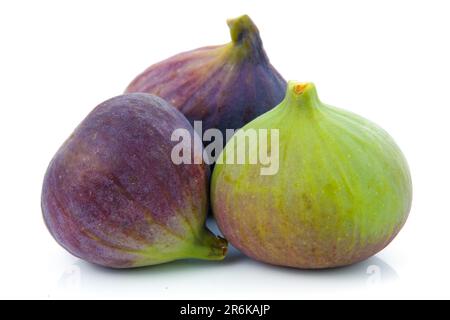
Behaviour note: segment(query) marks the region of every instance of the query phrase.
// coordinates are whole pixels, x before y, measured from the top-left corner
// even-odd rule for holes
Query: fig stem
[[[251,37],[256,35],[257,38],[259,38],[259,32],[256,26],[253,22],[248,15],[243,15],[233,19],[227,19],[227,23],[230,29],[230,34],[233,42],[238,43],[242,42],[247,35]]]
[[[228,19],[227,23],[230,29],[230,33],[232,41],[231,43],[234,48],[238,49],[237,57],[249,57],[254,60],[258,62],[264,62],[269,61],[263,49],[262,41],[259,34],[259,30],[253,22],[248,15],[243,15],[233,19]]]
[[[193,259],[210,260],[214,261],[223,260],[227,252],[228,242],[224,239],[213,234],[212,232],[205,228],[194,238],[187,239],[178,246],[170,248],[153,246],[146,248],[139,253],[140,257],[134,264],[135,267],[151,265],[182,259]],[[157,262],[155,264],[155,258]]]
[[[306,110],[313,109],[321,104],[314,83],[308,82],[289,81],[288,84],[285,98],[285,102],[289,105],[293,105],[298,108]]]
[[[191,258],[196,258],[204,260],[223,260],[228,250],[228,242],[224,239],[219,236],[215,236],[212,232],[206,229],[192,246],[190,252]]]

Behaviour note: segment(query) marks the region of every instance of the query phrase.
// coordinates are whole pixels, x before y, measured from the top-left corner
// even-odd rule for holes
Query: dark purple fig
[[[208,206],[208,188],[209,168],[204,164],[174,164],[171,158],[172,149],[178,142],[171,141],[171,136],[175,129],[185,129],[193,140],[196,133],[182,114],[162,99],[152,95],[135,93],[116,97],[101,104],[90,113],[58,151],[52,160],[45,175],[42,197],[43,215],[48,228],[58,243],[74,255],[89,262],[109,267],[120,268],[134,267],[157,264],[184,258],[219,260],[226,254],[226,241],[213,235],[204,225]],[[201,144],[194,144],[193,155],[201,153]]]
[[[248,16],[244,15],[238,18],[228,20],[232,41],[225,45],[205,47],[179,54],[150,67],[137,77],[127,88],[125,92],[142,92],[155,94],[165,99],[177,108],[191,121],[203,121],[203,129],[218,128],[225,135],[225,129],[237,129],[277,105],[283,99],[286,86],[286,82],[270,63],[262,44],[258,29]]]

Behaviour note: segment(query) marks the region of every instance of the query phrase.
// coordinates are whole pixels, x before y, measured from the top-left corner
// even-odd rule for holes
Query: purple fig
[[[137,93],[116,97],[101,104],[91,112],[62,146],[51,161],[45,176],[42,195],[43,216],[49,230],[58,243],[74,255],[92,263],[115,268],[125,268],[157,264],[184,258],[219,260],[225,256],[227,245],[226,241],[213,235],[204,225],[208,206],[208,190],[209,168],[204,164],[174,164],[171,159],[171,151],[176,142],[170,141],[174,129],[185,129],[193,139],[196,134],[190,124],[180,112],[159,97]],[[201,152],[202,145],[194,145],[193,155]]]
[[[203,129],[218,128],[225,135],[225,129],[238,129],[250,121],[274,107],[283,99],[286,86],[286,82],[270,63],[262,44],[258,29],[248,16],[244,15],[238,18],[228,20],[232,41],[225,45],[205,47],[179,54],[150,67],[137,77],[127,88],[125,92],[143,92],[157,95],[169,102],[182,112],[191,121],[203,121]]]

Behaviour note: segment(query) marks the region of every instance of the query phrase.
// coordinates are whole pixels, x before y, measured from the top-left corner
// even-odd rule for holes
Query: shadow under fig
[[[357,281],[364,280],[375,283],[389,282],[399,279],[397,272],[390,265],[380,258],[375,256],[363,261],[349,266],[327,269],[310,270],[306,269],[298,269],[267,264],[250,259],[244,255],[234,247],[230,246],[229,251],[226,257],[223,261],[209,261],[192,259],[180,260],[158,265],[128,269],[113,269],[91,264],[80,260],[73,265],[83,273],[92,273],[122,277],[144,276],[149,278],[158,277],[162,275],[169,276],[172,274],[180,274],[194,272],[211,271],[215,269],[218,271],[224,268],[234,267],[255,271],[251,273],[251,278],[258,277],[258,269],[263,270],[263,276],[267,276],[267,273],[282,274],[289,276],[298,276],[299,279],[318,279],[325,280],[329,279],[338,280],[353,280]]]
[[[267,264],[255,261],[254,263],[258,264],[262,268],[269,268],[275,272],[294,274],[315,278],[328,279],[326,278],[356,280],[362,278],[367,278],[369,281],[372,276],[375,282],[385,282],[400,279],[394,268],[377,256],[373,256],[366,260],[347,266],[324,269],[299,269],[288,267]]]
[[[112,269],[91,264],[80,260],[67,266],[61,275],[57,285],[62,291],[76,290],[80,288],[98,288],[99,283],[105,289],[120,287],[124,290],[131,290],[135,287],[146,287],[152,284],[152,280],[168,279],[196,278],[206,276],[205,281],[213,277],[215,282],[232,281],[234,273],[245,275],[244,280],[239,276],[239,285],[257,283],[269,288],[280,283],[286,283],[302,286],[309,283],[314,287],[318,284],[326,284],[335,283],[342,287],[350,285],[374,285],[397,280],[399,277],[396,271],[387,263],[380,258],[375,256],[353,265],[331,269],[307,270],[271,265],[252,260],[230,245],[227,255],[223,261],[212,261],[188,259],[176,261],[158,265],[129,269]],[[221,234],[214,221],[209,218],[208,227],[216,234]]]

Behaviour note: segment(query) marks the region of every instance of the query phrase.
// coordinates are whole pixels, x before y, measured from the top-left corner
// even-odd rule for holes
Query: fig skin
[[[258,29],[248,16],[244,15],[235,19],[228,20],[232,42],[224,45],[205,47],[179,54],[151,66],[133,80],[125,92],[144,92],[154,94],[163,98],[182,112],[191,121],[203,121],[203,129],[217,128],[225,135],[225,129],[237,129],[277,105],[283,99],[286,86],[286,82],[270,63],[262,44]]]
[[[364,260],[380,251],[390,243],[404,225],[410,211],[412,198],[412,185],[408,166],[403,155],[390,136],[382,129],[365,119],[352,113],[324,104],[318,98],[315,87],[312,83],[289,82],[286,97],[280,105],[246,125],[243,129],[279,129],[279,171],[274,175],[260,175],[261,164],[216,164],[212,175],[211,196],[212,208],[220,229],[229,242],[248,256],[266,263],[297,268],[314,269],[340,267]],[[218,160],[226,161],[226,151],[242,132],[238,131],[226,146]],[[258,152],[256,148],[247,147],[247,153]]]
[[[175,165],[171,160],[171,149],[177,142],[171,142],[171,133],[178,128],[188,129],[193,140],[194,131],[190,124],[180,112],[163,100],[155,96],[137,93],[119,96],[102,103],[90,113],[58,151],[52,160],[45,175],[42,194],[42,207],[44,219],[49,230],[58,243],[75,256],[95,264],[116,268],[129,268],[157,264],[184,258],[195,258],[213,260],[223,259],[227,248],[226,241],[213,235],[204,225],[208,206],[209,167],[203,164]]]

